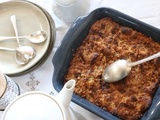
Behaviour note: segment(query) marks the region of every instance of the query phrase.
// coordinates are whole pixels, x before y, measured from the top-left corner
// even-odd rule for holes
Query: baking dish
[[[86,16],[80,17],[74,22],[64,37],[61,44],[54,55],[52,62],[53,62],[54,68],[53,78],[52,79],[54,88],[59,92],[62,88],[64,84],[64,77],[67,72],[68,67],[69,69],[69,64],[73,56],[74,50],[80,45],[83,40],[87,35],[90,28],[93,23],[100,19],[105,17],[109,17],[113,19],[116,22],[124,26],[130,27],[131,28],[144,34],[149,37],[153,38],[156,42],[160,42],[160,38],[159,33],[160,35],[160,31],[159,29],[140,21],[125,14],[111,8],[98,8],[90,13],[90,14]],[[119,120],[119,118],[106,111],[86,100],[75,94],[74,94],[72,98],[72,101],[97,115],[106,120]],[[150,107],[141,118],[141,120],[151,120],[160,118],[160,116],[158,112],[156,112],[160,110],[160,89],[159,87],[153,99],[152,103]]]

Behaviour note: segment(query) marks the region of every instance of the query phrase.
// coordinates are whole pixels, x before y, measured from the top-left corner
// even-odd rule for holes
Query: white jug
[[[65,22],[72,22],[78,18],[78,17],[83,16],[87,14],[88,14],[88,12],[90,8],[90,0],[53,0],[53,5],[52,5],[53,7],[52,8],[54,13],[57,17]]]
[[[69,80],[64,86],[58,95],[54,97],[46,93],[37,91],[29,92],[23,94],[18,97],[8,105],[3,114],[1,120],[78,120],[77,116],[74,112],[69,106],[72,96],[74,89],[76,83],[75,80]],[[81,117],[79,120],[80,120],[83,118]]]

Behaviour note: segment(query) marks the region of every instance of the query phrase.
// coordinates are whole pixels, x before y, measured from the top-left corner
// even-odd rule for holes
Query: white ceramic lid
[[[53,97],[49,95],[42,92],[37,92],[33,91],[35,92],[24,93],[26,94],[21,95],[16,99],[8,105],[3,114],[1,120],[63,120],[63,115],[61,110],[59,106],[56,102]]]

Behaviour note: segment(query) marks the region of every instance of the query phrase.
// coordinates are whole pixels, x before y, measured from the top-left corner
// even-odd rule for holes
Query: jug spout
[[[76,83],[76,81],[72,79],[67,82],[65,84],[62,89],[56,97],[57,100],[66,107],[68,107],[70,103],[73,93]]]

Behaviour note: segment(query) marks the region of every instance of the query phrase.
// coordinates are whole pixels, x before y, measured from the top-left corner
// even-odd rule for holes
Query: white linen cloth
[[[52,77],[54,69],[53,65],[52,64],[52,58],[57,48],[60,44],[62,39],[69,28],[71,24],[66,23],[57,18],[54,14],[52,10],[52,4],[53,0],[28,0],[39,5],[44,8],[49,12],[55,23],[57,29],[56,34],[56,39],[54,47],[51,54],[44,64],[40,66],[36,69],[31,72],[24,75],[13,77],[11,77],[11,79],[17,82],[22,88],[25,92],[30,91],[37,91],[35,90],[46,92],[50,94],[56,95],[57,93],[54,89],[52,83]],[[160,28],[160,9],[159,4],[160,6],[160,0],[110,0],[91,0],[91,4],[89,12],[97,8],[102,7],[109,7],[120,11],[135,18],[147,23],[158,28]],[[88,120],[102,120],[101,118],[95,115],[81,107],[73,103],[71,103],[71,107],[76,111],[80,111],[80,115],[81,114]],[[0,113],[0,118],[3,112],[1,110]],[[5,0],[0,0],[0,2],[4,1]]]

